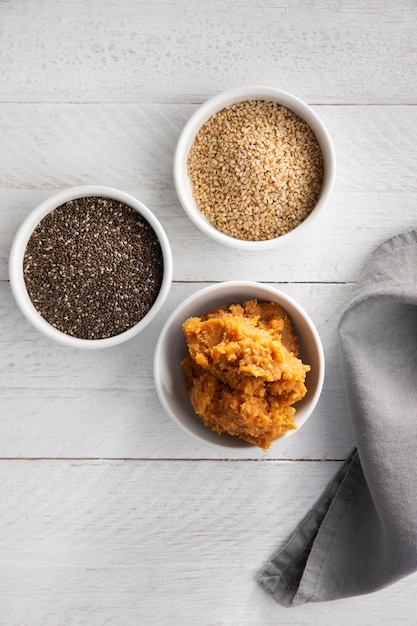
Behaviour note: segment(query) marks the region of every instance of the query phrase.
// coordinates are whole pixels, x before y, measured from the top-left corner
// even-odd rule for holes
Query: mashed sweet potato
[[[295,409],[292,405],[306,395],[305,377],[310,368],[298,358],[298,346],[291,322],[285,311],[277,303],[250,300],[243,303],[219,307],[208,312],[204,316],[188,318],[183,324],[188,350],[182,364],[186,379],[186,385],[194,410],[202,419],[205,425],[220,434],[225,432],[243,439],[266,450],[274,440],[289,430],[296,428],[294,420]]]

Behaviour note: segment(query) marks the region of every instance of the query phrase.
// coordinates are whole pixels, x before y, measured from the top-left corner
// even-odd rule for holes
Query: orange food
[[[306,395],[305,377],[310,368],[298,358],[298,346],[291,322],[286,313],[278,304],[271,302],[259,303],[255,300],[248,300],[241,305],[234,304],[213,309],[201,317],[193,317],[186,320],[183,325],[188,351],[182,363],[186,378],[186,384],[194,410],[202,419],[204,424],[219,434],[225,432],[243,439],[264,449],[268,448],[271,442],[289,430],[297,428],[294,421],[295,409],[292,405]]]

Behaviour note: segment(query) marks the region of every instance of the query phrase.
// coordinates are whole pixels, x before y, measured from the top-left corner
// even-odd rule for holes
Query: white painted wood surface
[[[0,7],[0,624],[7,626],[137,625],[238,626],[416,625],[415,575],[372,596],[287,610],[275,604],[256,583],[256,572],[301,520],[354,445],[341,375],[337,341],[337,322],[368,254],[387,237],[417,226],[417,3],[413,0],[293,0],[86,0],[2,0]],[[324,393],[313,416],[298,434],[264,454],[254,451],[229,460],[187,438],[162,412],[152,384],[152,354],[159,330],[176,304],[205,283],[245,277],[277,285],[298,300],[310,313],[323,339],[327,365]],[[175,261],[174,283],[165,309],[143,335],[116,349],[95,353],[68,350],[47,341],[28,325],[13,302],[8,282],[7,259],[12,239],[21,221],[37,203],[63,187],[84,183],[102,183],[128,190],[148,205],[162,222],[171,241]],[[300,243],[261,254],[236,253],[207,240],[187,219],[176,198],[172,180],[172,156],[181,127],[201,101],[227,87],[247,83],[264,83],[290,91],[312,104],[331,131],[337,154],[337,181],[330,205]]]

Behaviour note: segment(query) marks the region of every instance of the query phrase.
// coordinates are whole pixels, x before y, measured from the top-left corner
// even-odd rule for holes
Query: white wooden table
[[[354,445],[340,371],[336,325],[367,255],[387,237],[417,226],[417,5],[415,0],[211,0],[73,0],[1,0],[0,5],[0,521],[0,624],[6,626],[141,625],[183,626],[416,625],[417,581],[415,575],[375,595],[291,609],[280,608],[256,583],[257,572],[304,516]],[[208,282],[248,278],[278,285],[307,309],[321,333],[328,365],[323,394],[314,415],[296,436],[264,455],[254,450],[249,458],[227,458],[187,437],[165,415],[153,390],[152,354],[162,324],[179,301]],[[201,102],[223,89],[247,83],[267,84],[292,92],[310,103],[324,120],[334,140],[339,165],[333,198],[315,226],[289,248],[257,254],[239,253],[208,240],[189,221],[176,199],[171,172],[174,147],[184,123]],[[141,199],[159,217],[171,241],[175,262],[174,283],[164,310],[140,337],[118,348],[91,353],[63,348],[46,340],[26,322],[15,305],[8,282],[7,259],[16,228],[36,204],[64,187],[98,182],[126,190]]]

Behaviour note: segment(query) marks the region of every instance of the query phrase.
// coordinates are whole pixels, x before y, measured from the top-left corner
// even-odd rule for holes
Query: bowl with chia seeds
[[[134,337],[151,322],[164,304],[172,282],[173,263],[170,245],[164,230],[155,215],[140,201],[128,193],[109,187],[98,185],[85,185],[64,190],[44,201],[32,211],[21,225],[12,244],[9,260],[9,275],[12,292],[20,309],[33,326],[50,338],[70,347],[94,349],[115,346]]]
[[[312,108],[294,95],[274,88],[262,86],[245,86],[234,88],[214,96],[197,109],[185,125],[179,138],[174,157],[173,174],[176,191],[180,202],[187,215],[198,228],[217,242],[240,249],[255,250],[269,249],[289,240],[303,232],[328,202],[334,185],[336,161],[332,140],[322,120]]]

